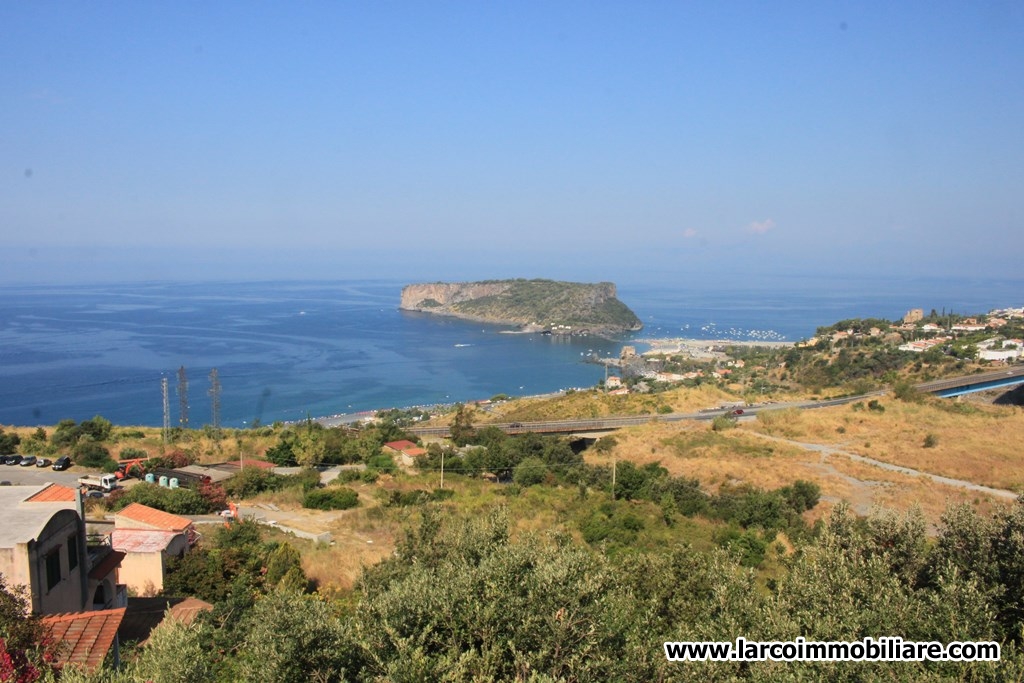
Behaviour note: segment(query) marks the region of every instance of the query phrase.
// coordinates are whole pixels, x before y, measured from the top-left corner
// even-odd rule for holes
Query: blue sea
[[[645,330],[617,341],[506,333],[508,328],[398,311],[401,281],[154,283],[0,287],[0,425],[51,425],[66,418],[81,420],[100,414],[117,424],[159,426],[163,422],[162,378],[168,379],[171,424],[179,423],[178,369],[186,368],[189,426],[196,427],[212,423],[209,374],[216,367],[221,385],[221,425],[235,427],[382,409],[485,399],[497,394],[530,395],[595,385],[603,376],[603,366],[584,362],[587,355],[617,355],[622,345],[644,338],[669,337],[798,340],[812,335],[817,327],[852,317],[900,318],[909,307],[973,313],[1022,304],[1024,281],[912,280],[886,283],[853,279],[780,277],[754,283],[687,281],[619,285],[619,297],[643,319]]]

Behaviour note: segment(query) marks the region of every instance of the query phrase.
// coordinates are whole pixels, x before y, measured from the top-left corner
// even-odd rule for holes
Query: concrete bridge
[[[926,393],[930,393],[940,397],[953,397],[976,392],[1024,384],[1024,366],[1013,366],[1002,370],[960,377],[932,381],[916,385],[917,390]]]
[[[611,416],[600,418],[482,424],[478,427],[495,427],[508,434],[534,433],[576,436],[598,437],[605,433],[626,427],[649,423],[653,421],[672,422],[687,420],[711,420],[723,414],[746,418],[754,417],[760,411],[788,408],[813,409],[845,404],[883,395],[883,390],[867,394],[817,401],[799,401],[766,405],[747,406],[737,415],[733,410],[724,408],[706,410],[694,413],[677,413],[653,415],[623,416]],[[933,381],[915,385],[918,391],[942,397],[952,397],[969,393],[1024,384],[1024,366],[1014,366],[998,371]],[[449,437],[449,427],[406,427],[407,432],[423,437]]]

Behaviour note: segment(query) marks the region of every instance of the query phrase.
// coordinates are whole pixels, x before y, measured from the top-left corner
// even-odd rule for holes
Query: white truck
[[[78,480],[79,486],[91,490],[96,490],[106,492],[112,491],[117,488],[118,484],[116,476],[112,474],[98,476],[94,475],[81,476]]]

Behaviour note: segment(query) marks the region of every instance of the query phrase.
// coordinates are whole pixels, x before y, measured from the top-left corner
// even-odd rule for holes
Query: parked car
[[[42,468],[49,467],[54,463],[49,458],[41,457],[36,461],[36,467]]]
[[[27,467],[34,466],[37,460],[36,456],[32,455],[27,455],[29,456],[24,456],[19,464],[23,467]]]
[[[6,463],[9,467],[11,465],[16,465],[20,464],[23,459],[21,455],[8,455],[7,458]]]
[[[11,456],[7,455],[3,455],[1,456],[0,457],[0,464],[6,465],[9,457]]]
[[[62,456],[57,459],[52,466],[53,471],[60,471],[68,469],[72,465],[71,460],[69,456]]]

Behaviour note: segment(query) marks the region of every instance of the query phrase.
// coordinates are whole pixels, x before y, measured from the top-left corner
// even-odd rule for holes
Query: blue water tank
[[[156,478],[154,473],[148,473],[146,474],[145,475],[145,481],[148,483],[155,483]]]
[[[178,478],[174,477],[172,477],[169,481],[169,488],[174,489],[178,488],[179,486],[179,482]]]
[[[168,485],[168,477],[165,475],[161,475],[159,478],[159,486],[163,487],[167,487]]]

